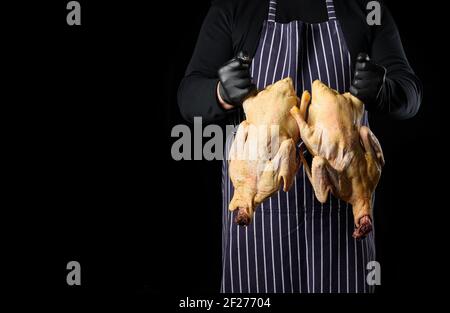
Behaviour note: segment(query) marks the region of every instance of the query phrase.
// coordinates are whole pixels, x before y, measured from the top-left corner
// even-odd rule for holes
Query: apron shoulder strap
[[[336,15],[334,5],[334,1],[332,0],[326,0],[327,11],[329,20],[334,20],[336,19]]]
[[[267,21],[270,22],[275,22],[276,13],[276,9],[277,1],[275,0],[270,0],[269,3],[269,7]]]

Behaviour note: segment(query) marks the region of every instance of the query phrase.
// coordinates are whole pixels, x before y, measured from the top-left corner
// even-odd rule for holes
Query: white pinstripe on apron
[[[233,187],[229,177],[227,160],[223,164],[223,232],[222,244],[223,266],[221,292],[287,292],[370,292],[374,289],[366,284],[366,264],[375,259],[374,232],[362,240],[355,240],[352,236],[354,224],[352,210],[350,205],[331,196],[326,204],[322,204],[316,199],[311,185],[302,168],[298,173],[291,190],[285,194],[282,190],[260,205],[250,226],[242,227],[234,223],[233,213],[228,211],[228,205],[233,195]],[[318,79],[341,93],[348,91],[351,80],[351,58],[338,21],[335,14],[333,0],[326,0],[329,21],[313,24],[295,21],[285,24],[275,22],[276,10],[276,0],[271,0],[267,19],[264,23],[258,47],[252,62],[251,72],[254,82],[260,90],[268,85],[288,76],[292,77],[298,96],[305,90],[310,90],[313,80]],[[236,126],[245,118],[242,110],[234,114],[232,122]],[[227,138],[225,151],[228,152],[235,134]],[[364,118],[364,124],[368,124],[367,111]]]

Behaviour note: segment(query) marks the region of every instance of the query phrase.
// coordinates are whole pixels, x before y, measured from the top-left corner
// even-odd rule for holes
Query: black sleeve
[[[232,19],[230,5],[230,1],[213,1],[201,28],[194,52],[178,90],[178,104],[183,118],[190,122],[193,121],[194,116],[201,116],[205,122],[212,122],[222,119],[228,114],[232,113],[233,110],[225,110],[219,105],[216,93],[218,78],[217,71],[224,63],[233,57],[232,32]]]
[[[407,60],[401,41],[399,33],[392,16],[387,8],[383,6],[381,25],[375,27],[373,34],[372,47],[371,56],[374,62],[383,66],[387,69],[386,81],[378,102],[377,111],[381,113],[397,119],[405,119],[413,117],[419,110],[422,97],[422,86],[419,80],[411,68]]]

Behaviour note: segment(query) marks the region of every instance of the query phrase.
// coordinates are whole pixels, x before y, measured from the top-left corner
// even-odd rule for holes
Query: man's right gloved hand
[[[250,67],[251,60],[247,53],[240,51],[237,56],[226,63],[219,69],[218,74],[219,78],[218,93],[221,99],[227,104],[234,106],[240,106],[247,97],[256,92],[256,86],[251,82]]]

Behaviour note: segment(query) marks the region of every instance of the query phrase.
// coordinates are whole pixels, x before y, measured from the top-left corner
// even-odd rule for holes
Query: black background
[[[36,3],[21,10],[11,29],[21,34],[13,37],[20,65],[11,80],[16,87],[15,107],[19,108],[16,127],[10,133],[19,136],[15,179],[11,186],[18,186],[22,191],[15,199],[14,210],[18,227],[11,234],[14,250],[9,259],[19,267],[15,280],[21,288],[37,294],[41,291],[72,302],[87,299],[114,299],[114,295],[153,299],[174,308],[178,296],[214,294],[219,290],[221,269],[221,234],[220,161],[173,161],[170,156],[171,128],[183,122],[177,109],[176,92],[192,52],[200,26],[209,6],[209,0],[180,2],[82,1],[82,26],[66,25],[66,1]],[[382,267],[382,285],[378,288],[376,298],[365,298],[366,303],[381,303],[388,298],[400,303],[421,299],[425,295],[443,292],[438,283],[445,282],[446,263],[444,256],[446,223],[442,212],[446,210],[444,185],[434,178],[444,176],[444,156],[440,154],[443,136],[444,77],[443,60],[446,56],[443,40],[447,37],[443,8],[410,2],[386,1],[398,25],[409,60],[424,86],[424,97],[419,115],[409,121],[390,121],[376,117],[370,123],[382,144],[387,162],[378,190],[375,216],[376,222],[377,257]],[[80,261],[82,269],[82,286],[69,287],[66,283],[66,263],[72,260]],[[342,297],[338,300],[346,303],[354,298]],[[30,275],[39,282],[30,286]]]

